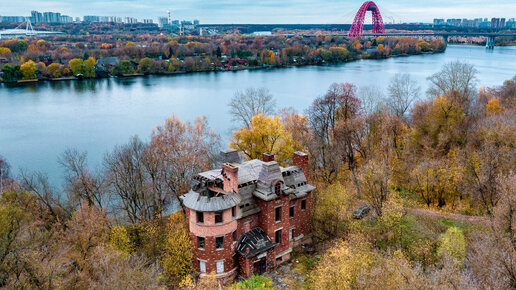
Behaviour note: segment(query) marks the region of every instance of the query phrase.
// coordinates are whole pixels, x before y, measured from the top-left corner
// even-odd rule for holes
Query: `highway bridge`
[[[62,32],[50,31],[42,31],[34,30],[29,20],[25,23],[21,24],[17,27],[13,29],[1,30],[0,31],[0,39],[4,38],[25,37],[41,36],[54,35],[62,34]],[[23,25],[25,25],[25,28],[22,28]]]

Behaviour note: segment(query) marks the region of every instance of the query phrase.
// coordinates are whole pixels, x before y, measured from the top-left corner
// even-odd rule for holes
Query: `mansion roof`
[[[261,160],[255,159],[241,163],[232,163],[231,165],[238,168],[237,174],[238,192],[225,192],[222,190],[224,182],[224,177],[222,173],[222,169],[217,169],[201,172],[193,178],[191,190],[186,194],[181,197],[186,207],[199,211],[216,211],[230,208],[239,205],[242,212],[242,216],[246,216],[259,212],[260,208],[256,205],[255,198],[259,198],[268,201],[279,197],[275,187],[279,182],[281,187],[280,194],[288,195],[292,199],[296,199],[304,196],[309,192],[316,188],[308,183],[306,177],[302,169],[298,166],[281,167],[276,161],[265,162]]]

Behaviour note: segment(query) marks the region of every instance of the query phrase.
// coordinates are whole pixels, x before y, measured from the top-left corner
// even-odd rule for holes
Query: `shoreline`
[[[75,76],[62,77],[58,78],[44,78],[29,80],[5,81],[1,81],[0,84],[13,85],[24,85],[28,83],[48,82],[71,81],[100,80],[99,79],[119,78],[122,79],[139,77],[154,76],[181,75],[185,74],[219,72],[232,72],[252,70],[259,70],[276,69],[296,67],[315,66],[321,66],[341,64],[349,63],[361,60],[381,60],[399,57],[406,57],[429,54],[439,54],[447,52],[446,51],[447,46],[443,51],[435,52],[421,52],[413,54],[403,54],[387,56],[382,58],[365,58],[361,56],[352,60],[341,62],[326,62],[318,64],[317,63],[305,64],[274,65],[260,66],[252,66],[238,67],[227,69],[216,69],[200,71],[186,71],[166,72],[147,74],[140,73],[128,74],[123,74],[119,76],[110,75],[106,77],[84,78],[79,78]]]

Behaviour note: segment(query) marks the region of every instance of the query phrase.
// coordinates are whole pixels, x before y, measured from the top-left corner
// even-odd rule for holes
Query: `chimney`
[[[222,150],[220,153],[221,162],[224,163],[228,162],[231,163],[239,163],[241,162],[239,154],[237,150],[233,149],[225,149],[227,150]]]
[[[223,190],[226,192],[238,192],[238,168],[236,165],[229,163],[225,163],[222,165],[223,185]]]
[[[295,151],[293,155],[293,164],[296,166],[300,167],[303,171],[307,180],[308,181],[309,181],[308,162],[308,156],[306,153],[298,151]]]
[[[265,162],[269,162],[274,161],[275,157],[273,156],[275,155],[269,152],[265,153],[263,153],[262,158],[263,161]]]

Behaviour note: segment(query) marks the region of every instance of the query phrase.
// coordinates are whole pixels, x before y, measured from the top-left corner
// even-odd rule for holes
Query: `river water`
[[[477,67],[479,83],[484,86],[496,86],[516,74],[516,47],[497,47],[491,52],[480,46],[449,46],[445,53],[394,58],[382,60],[362,60],[338,65],[298,67],[251,71],[199,73],[168,76],[152,76],[120,79],[115,78],[87,81],[44,82],[20,85],[0,85],[0,152],[12,165],[14,174],[18,174],[20,169],[46,172],[54,184],[61,184],[63,171],[56,159],[67,147],[87,151],[90,168],[100,169],[101,161],[105,154],[115,146],[126,143],[131,136],[137,135],[147,141],[153,128],[160,124],[174,112],[182,119],[190,121],[197,115],[206,115],[212,128],[227,141],[230,135],[231,124],[227,104],[235,91],[251,87],[267,87],[277,100],[278,108],[291,106],[301,112],[305,111],[315,97],[322,95],[332,82],[350,82],[360,87],[372,85],[382,88],[386,88],[392,76],[398,72],[409,73],[420,82],[424,93],[428,85],[427,77],[436,72],[447,62],[461,60],[471,63]]]

